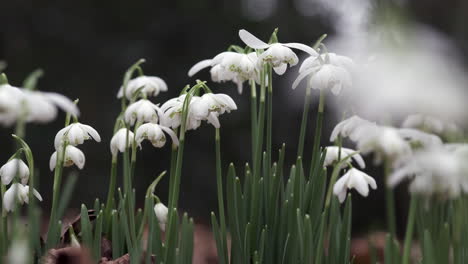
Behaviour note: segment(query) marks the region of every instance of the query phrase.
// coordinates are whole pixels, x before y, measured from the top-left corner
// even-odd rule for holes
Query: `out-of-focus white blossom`
[[[276,43],[268,44],[259,39],[247,31],[242,28],[239,32],[239,36],[244,43],[250,47],[256,49],[264,49],[265,51],[259,55],[258,60],[259,63],[267,63],[271,64],[275,72],[279,75],[284,74],[287,68],[287,65],[293,66],[297,64],[299,60],[297,56],[291,49],[292,48],[301,50],[307,53],[312,56],[318,56],[318,53],[312,48],[306,45],[299,43]]]
[[[340,134],[342,137],[350,137],[351,140],[356,141],[359,136],[361,132],[367,128],[376,127],[376,123],[363,119],[355,115],[351,117],[342,121],[336,125],[332,132],[330,137],[330,141],[335,141]]]
[[[30,256],[26,253],[31,251],[29,251],[29,245],[27,240],[23,238],[18,238],[18,237],[13,240],[13,241],[9,249],[8,248],[8,253],[6,257],[6,261],[7,263],[16,264],[27,264],[31,262],[30,260],[31,256]]]
[[[259,83],[259,71],[257,68],[257,55],[254,51],[248,54],[227,51],[229,52],[223,52],[211,59],[201,61],[196,64],[189,70],[188,75],[191,77],[203,69],[208,67],[212,67],[210,71],[212,80],[215,82],[220,82],[231,81],[237,84],[239,94],[242,94],[243,82],[250,80],[254,80]]]
[[[158,124],[152,123],[147,123],[140,126],[135,133],[135,140],[141,149],[141,142],[145,139],[150,141],[154,147],[160,148],[164,146],[166,142],[166,137],[164,133],[165,132],[171,137],[173,144],[177,145],[179,144],[178,139],[175,133],[169,128]]]
[[[347,190],[353,188],[357,190],[362,196],[367,197],[369,192],[369,185],[373,189],[377,189],[376,181],[372,177],[361,171],[352,167],[351,169],[344,174],[340,179],[338,179],[333,187],[333,192],[339,199],[340,203],[344,202],[345,198],[346,198]]]
[[[5,193],[3,199],[3,206],[6,211],[13,211],[15,206],[15,202],[16,202],[21,205],[25,203],[29,203],[29,193],[30,189],[29,186],[25,186],[21,184],[17,183],[13,183],[10,187]],[[39,201],[43,201],[41,195],[36,191],[38,190],[33,189],[33,194]]]
[[[66,112],[75,116],[79,116],[79,111],[76,105],[66,97],[60,94],[48,92],[33,91],[21,89],[8,84],[0,85],[0,124],[6,126],[10,126],[20,118],[24,118],[25,121],[30,122],[46,123],[54,120],[57,115],[57,108],[59,108]]]
[[[63,167],[67,167],[71,166],[75,164],[79,169],[83,169],[83,168],[85,164],[85,156],[83,152],[79,149],[76,147],[72,145],[67,145],[65,149],[65,154],[63,162]],[[49,165],[51,172],[55,169],[57,161],[57,151],[55,151],[51,156],[50,158]],[[62,151],[61,147],[59,151]]]
[[[167,223],[168,213],[168,208],[162,203],[157,203],[154,207],[154,211],[159,224],[161,230],[164,231]]]
[[[326,53],[319,56],[320,57],[312,56],[305,59],[301,65],[299,69],[299,74],[309,69],[316,69],[320,68],[324,64],[328,64],[339,67],[343,68],[352,74],[356,69],[356,65],[351,58],[333,53]]]
[[[348,157],[349,156],[363,169],[366,167],[365,163],[361,155],[354,150],[347,148],[345,148],[341,147],[341,151],[340,153],[340,148],[337,146],[329,146],[327,147],[326,148],[326,154],[323,165],[326,166],[332,165],[335,162],[339,162],[338,158],[340,157],[340,161]]]
[[[161,78],[154,76],[140,76],[130,80],[129,81],[126,88],[125,93],[127,99],[131,100],[135,92],[140,89],[140,92],[145,96],[143,97],[157,96],[160,92],[164,92],[168,90],[167,85]],[[123,95],[123,87],[120,87],[117,96],[120,99]]]
[[[77,122],[69,125],[59,131],[56,135],[54,141],[55,150],[59,149],[62,144],[66,141],[71,145],[76,146],[84,143],[85,140],[93,139],[98,142],[102,141],[101,140],[99,133],[92,127],[88,125]]]
[[[440,135],[460,133],[460,128],[453,122],[445,122],[435,117],[427,115],[418,114],[414,114],[409,116],[403,121],[402,126],[404,128],[412,128],[419,129],[423,131]]]
[[[15,176],[18,176],[21,181],[22,184],[26,184],[28,181],[30,173],[28,166],[20,159],[14,158],[9,161],[3,165],[0,169],[0,173],[1,181],[3,185],[7,185],[11,183]]]
[[[351,76],[349,72],[344,68],[330,64],[325,64],[320,67],[316,68],[311,68],[306,70],[299,75],[294,82],[292,86],[294,90],[300,82],[302,80],[309,75],[311,75],[309,82],[310,87],[314,89],[323,90],[330,90],[335,95],[339,95],[343,88],[351,87],[352,83]]]
[[[460,145],[455,147],[454,145],[446,147],[436,147],[418,150],[413,155],[402,158],[396,162],[396,168],[393,173],[389,176],[388,185],[393,187],[405,179],[410,179],[409,189],[412,192],[429,196],[432,195],[440,195],[444,197],[453,198],[459,197],[460,193],[468,193],[468,167],[465,162],[468,157],[467,148]]]
[[[141,122],[147,122],[158,123],[158,116],[163,114],[157,105],[154,104],[150,101],[146,99],[141,99],[138,101],[133,103],[127,107],[124,114],[125,122],[131,125],[134,125],[136,121]]]
[[[129,148],[134,140],[134,133],[131,131],[125,128],[120,128],[114,135],[111,140],[110,145],[111,152],[113,156],[117,155],[119,151],[123,153],[123,151],[124,153],[126,148]],[[128,134],[128,139],[127,136],[127,132]]]

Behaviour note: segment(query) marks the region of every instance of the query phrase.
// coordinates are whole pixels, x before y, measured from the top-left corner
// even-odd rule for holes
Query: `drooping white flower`
[[[0,169],[0,173],[1,181],[3,185],[9,185],[14,178],[17,174],[22,184],[26,184],[28,181],[30,173],[28,166],[20,159],[14,158],[3,165]]]
[[[330,139],[331,142],[335,141],[340,134],[343,137],[350,137],[351,140],[355,141],[363,131],[367,129],[372,129],[370,128],[378,126],[373,122],[366,120],[355,115],[351,117],[342,121],[336,125],[331,134]]]
[[[263,53],[258,56],[258,61],[262,63],[270,63],[277,74],[282,75],[286,71],[288,63],[291,67],[297,64],[299,60],[297,56],[291,49],[292,48],[301,50],[307,53],[312,56],[318,56],[318,53],[312,48],[306,45],[299,43],[278,43],[268,44],[259,39],[247,31],[242,28],[239,32],[239,36],[244,43],[250,47],[256,49],[266,49]]]
[[[75,146],[78,145],[83,144],[85,140],[93,139],[98,142],[102,141],[99,134],[95,129],[88,125],[77,122],[69,125],[66,127],[61,129],[56,135],[54,141],[55,150],[59,149],[62,144],[66,141],[71,145]]]
[[[327,53],[319,55],[320,57],[315,56],[311,56],[305,59],[301,65],[299,69],[299,74],[309,69],[318,68],[322,66],[325,63],[329,64],[346,69],[348,72],[352,72],[355,70],[356,66],[354,62],[351,58],[333,53]]]
[[[29,203],[29,193],[30,189],[29,186],[25,186],[21,184],[17,183],[13,183],[10,187],[5,193],[3,199],[3,205],[4,209],[8,212],[13,211],[15,206],[15,202],[17,202],[21,205],[25,203]],[[33,189],[33,194],[39,201],[43,201],[41,195],[36,191],[38,190]]]
[[[468,167],[465,165],[468,152],[459,148],[445,147],[435,147],[417,150],[413,155],[402,158],[396,162],[396,168],[393,173],[389,176],[388,185],[393,187],[405,179],[410,179],[409,190],[412,192],[429,196],[432,195],[440,195],[451,198],[456,198],[462,193],[468,193]]]
[[[119,151],[123,153],[124,151],[125,153],[125,149],[131,147],[132,143],[134,140],[134,133],[131,131],[125,128],[120,128],[115,134],[112,138],[110,143],[110,147],[112,155],[115,156],[117,155]],[[128,134],[128,139],[127,136],[127,132]]]
[[[218,115],[238,109],[236,105],[232,98],[225,94],[221,94],[205,93],[204,95],[190,104],[189,111],[191,117],[197,120],[206,120],[215,127],[219,128],[220,126],[218,118]]]
[[[364,131],[363,131],[357,139],[356,143],[358,149],[364,153],[374,152],[376,155],[376,161],[379,162],[382,160],[382,156],[389,158],[391,161],[399,157],[411,154],[411,148],[409,144],[403,137],[396,128],[384,126],[378,126]]]
[[[76,147],[72,145],[67,145],[65,149],[65,154],[63,164],[64,167],[69,167],[75,164],[79,169],[83,168],[85,164],[85,156],[84,154],[81,150]],[[57,151],[56,151],[51,155],[49,163],[50,169],[52,171],[55,169],[57,161]]]
[[[316,69],[315,68],[309,69],[300,74],[294,82],[292,87],[295,89],[302,79],[303,80],[306,76],[311,75],[309,82],[310,87],[314,89],[323,90],[330,90],[335,95],[339,95],[342,89],[352,86],[351,75],[344,68],[336,66],[330,64],[326,64]]]
[[[161,106],[161,110],[163,113],[163,118],[161,118],[160,123],[160,124],[164,126],[173,128],[174,129],[180,126],[181,122],[183,107],[184,102],[186,95],[187,94],[183,94],[178,97],[173,98],[167,101]],[[193,96],[192,99],[193,101]]]
[[[372,177],[361,171],[352,167],[348,172],[347,172],[339,179],[338,179],[333,187],[333,192],[339,199],[340,203],[344,202],[347,193],[347,189],[351,189],[353,188],[357,190],[362,196],[367,197],[369,192],[369,185],[374,191],[377,187],[376,182]]]
[[[403,122],[402,125],[403,128],[412,128],[419,129],[426,132],[433,133],[438,135],[458,133],[460,132],[460,128],[456,124],[452,122],[445,122],[435,117],[427,115],[418,114],[409,115]]]
[[[154,207],[154,211],[159,224],[161,230],[164,231],[167,223],[168,213],[168,208],[162,203],[157,203]]]
[[[138,90],[141,89],[140,92],[145,96],[157,96],[161,92],[167,91],[167,84],[161,78],[154,76],[139,76],[129,81],[126,88],[125,93],[127,99],[132,99],[132,95]],[[120,87],[117,97],[120,98],[123,96],[123,87]]]
[[[146,99],[140,99],[139,101],[135,102],[128,106],[124,114],[125,122],[131,125],[134,125],[136,121],[141,122],[149,122],[158,123],[158,116],[163,114],[162,113],[158,106],[154,104],[150,101]]]
[[[416,129],[406,128],[401,128],[403,129],[398,129],[398,132],[403,138],[411,143],[416,143],[421,145],[426,148],[431,147],[439,147],[443,145],[443,143],[439,136],[435,136],[437,135],[427,133]]]
[[[212,67],[210,71],[212,80],[215,82],[219,82],[232,81],[237,84],[239,93],[242,94],[243,83],[244,81],[251,80],[259,81],[259,72],[257,68],[257,54],[254,52],[247,54],[227,51],[229,52],[223,52],[211,59],[201,61],[194,65],[188,72],[188,76],[191,77],[201,70],[208,67]]]
[[[32,122],[45,123],[54,120],[57,115],[57,107],[72,115],[79,116],[79,110],[75,104],[65,96],[55,93],[35,91],[31,91],[14,87],[8,84],[0,85],[0,123],[6,126],[10,126],[20,118],[24,118],[28,122]]]
[[[135,134],[135,140],[141,149],[141,142],[145,139],[150,141],[154,147],[160,148],[164,146],[166,142],[166,137],[164,133],[165,132],[171,137],[173,144],[177,145],[179,144],[178,139],[176,135],[173,130],[167,127],[158,124],[152,123],[147,123],[140,126],[137,130]]]
[[[363,169],[366,167],[365,163],[361,155],[354,150],[347,148],[345,148],[341,147],[341,151],[340,153],[340,148],[337,146],[330,146],[326,147],[326,154],[323,166],[328,166],[333,164],[333,163],[338,161],[339,156],[341,161],[349,156]]]

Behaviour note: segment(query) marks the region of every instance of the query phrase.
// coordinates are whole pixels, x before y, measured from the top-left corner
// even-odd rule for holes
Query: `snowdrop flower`
[[[301,50],[313,56],[318,56],[318,53],[312,48],[306,45],[299,43],[278,43],[268,44],[259,39],[247,31],[243,29],[239,31],[239,36],[244,43],[250,47],[256,49],[266,49],[263,53],[259,55],[258,60],[259,63],[270,63],[277,74],[280,75],[284,74],[287,68],[287,64],[293,66],[297,64],[299,60],[297,56],[291,49],[292,48]]]
[[[32,257],[25,253],[30,251],[29,250],[29,245],[27,240],[22,238],[15,238],[12,242],[10,248],[8,249],[8,253],[6,257],[6,261],[7,263],[20,264],[24,264],[31,263],[30,257]]]
[[[158,115],[162,115],[162,113],[158,106],[154,104],[150,101],[146,99],[142,99],[128,106],[124,114],[125,122],[131,125],[134,125],[136,121],[141,122],[149,122],[158,123]]]
[[[57,115],[57,107],[63,110],[64,112],[69,113],[74,116],[78,116],[79,112],[78,107],[69,99],[61,94],[55,93],[24,90],[23,89],[25,103],[24,103],[27,110],[27,121],[32,122],[45,123],[53,121]]]
[[[168,208],[162,203],[157,203],[154,207],[154,211],[156,216],[161,230],[164,231],[166,226],[168,215]]]
[[[398,132],[403,138],[411,143],[416,143],[421,145],[426,148],[431,147],[439,147],[443,145],[441,138],[433,134],[431,134],[415,129],[408,128],[404,128],[402,129],[398,129]]]
[[[257,68],[257,63],[258,57],[256,52],[245,54],[227,51],[219,54],[212,59],[204,60],[197,63],[188,71],[188,76],[191,77],[204,68],[211,67],[210,73],[211,77],[214,82],[219,82],[232,81],[237,84],[239,94],[242,94],[243,82],[250,80],[254,80],[259,83],[259,71]]]
[[[17,183],[13,183],[10,187],[5,193],[3,199],[3,206],[7,212],[15,210],[14,209],[16,200],[19,204],[29,203],[29,190],[30,192],[29,186],[24,186],[21,184]],[[41,195],[36,191],[38,190],[33,189],[33,194],[39,201],[43,201]]]
[[[465,164],[466,156],[467,152],[461,152],[455,151],[456,149],[440,147],[420,150],[416,152],[410,157],[402,158],[397,162],[397,168],[389,177],[387,184],[392,187],[396,186],[400,182],[405,179],[410,179],[411,181],[409,186],[410,192],[426,195],[430,195],[437,194],[451,198],[456,198],[463,192],[468,194],[468,183],[467,168]]]
[[[341,204],[346,199],[347,189],[351,189],[353,188],[357,190],[362,196],[367,197],[369,192],[369,185],[373,190],[377,189],[376,181],[372,177],[361,171],[352,167],[349,171],[344,174],[341,178],[337,180],[333,188],[333,192],[338,198]]]
[[[419,114],[409,115],[402,123],[402,127],[407,128],[414,128],[422,130],[427,132],[434,133],[438,135],[442,135],[448,133],[459,133],[460,131],[457,125],[451,122],[445,122],[432,116]]]
[[[160,125],[153,123],[147,123],[142,125],[137,129],[135,139],[137,143],[141,149],[141,142],[145,139],[150,141],[154,147],[160,148],[164,146],[166,142],[166,137],[163,132],[165,132],[172,138],[173,144],[178,145],[178,140],[176,135],[170,128]]]
[[[335,141],[340,134],[342,137],[350,137],[351,140],[356,141],[360,134],[367,129],[371,129],[377,126],[374,122],[370,122],[355,115],[342,121],[336,125],[331,134],[330,139],[331,142]]]
[[[170,127],[174,129],[180,126],[181,122],[183,107],[184,102],[186,95],[187,94],[183,94],[178,97],[174,98],[171,99],[165,102],[160,108],[163,113],[163,118],[161,118],[160,122],[163,126]],[[192,97],[192,101],[193,99],[195,97]]]
[[[323,166],[328,166],[333,164],[334,162],[338,161],[338,157],[340,156],[341,160],[342,160],[349,156],[358,164],[360,168],[364,169],[365,167],[365,163],[361,155],[354,150],[347,148],[345,148],[341,147],[341,154],[340,152],[340,148],[337,146],[330,146],[326,147],[326,154]]]
[[[403,156],[411,154],[411,148],[407,141],[400,135],[398,129],[391,127],[382,126],[378,126],[371,130],[369,129],[362,133],[357,140],[357,148],[364,153],[374,152],[376,155],[376,163],[378,163],[382,160],[382,156],[389,158],[390,160],[394,160],[400,156]]]
[[[70,145],[67,145],[65,149],[65,154],[63,164],[64,167],[69,167],[75,164],[79,169],[83,169],[83,168],[85,164],[85,157],[83,152],[79,149],[74,146]],[[56,151],[51,155],[49,163],[50,169],[52,171],[55,169],[57,160],[57,151]]]
[[[3,165],[0,169],[0,174],[1,180],[3,185],[7,185],[10,184],[13,179],[17,174],[20,179],[22,184],[26,184],[28,181],[30,173],[28,166],[20,159],[14,158]]]
[[[220,126],[218,118],[218,115],[223,114],[226,112],[230,113],[231,110],[235,110],[238,108],[232,98],[225,94],[221,94],[205,93],[204,95],[190,104],[189,110],[193,118],[197,120],[206,120],[215,127],[219,128]]]
[[[325,64],[320,67],[308,69],[301,73],[296,79],[293,84],[293,89],[295,89],[302,80],[309,75],[312,75],[310,79],[309,84],[313,89],[324,90],[330,90],[335,95],[339,95],[342,89],[348,87],[352,85],[351,77],[348,71],[341,67],[335,66],[331,64]]]
[[[339,67],[343,68],[349,72],[354,72],[356,67],[355,63],[351,58],[344,56],[338,55],[334,53],[326,53],[319,56],[320,57],[312,56],[305,59],[301,65],[299,69],[299,74],[309,69],[315,69],[319,68],[324,64],[328,64]]]
[[[119,151],[123,153],[123,151],[124,153],[126,148],[129,148],[134,140],[134,133],[131,131],[125,128],[120,128],[115,134],[112,138],[110,144],[110,146],[111,152],[114,157],[117,156],[117,155]],[[128,139],[127,136],[127,132],[128,134]]]
[[[66,127],[61,129],[56,135],[54,141],[54,145],[56,150],[58,150],[62,144],[66,141],[71,145],[75,146],[78,145],[83,144],[85,140],[93,139],[97,142],[100,142],[101,140],[100,136],[96,130],[90,126],[78,122],[69,125]]]
[[[167,84],[161,78],[153,76],[139,76],[129,81],[126,88],[125,95],[127,99],[131,100],[133,95],[137,90],[141,89],[140,92],[145,96],[157,96],[161,92],[167,91]],[[117,96],[118,98],[122,98],[123,94],[123,87],[120,87]]]
[[[21,104],[20,105],[21,101],[19,100],[23,95],[20,89],[6,84],[0,86],[0,124],[5,126],[9,126],[13,124],[17,120]]]

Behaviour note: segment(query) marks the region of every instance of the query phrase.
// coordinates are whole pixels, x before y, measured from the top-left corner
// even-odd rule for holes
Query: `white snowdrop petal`
[[[292,88],[295,89],[296,89],[299,84],[304,78],[313,73],[313,72],[317,70],[314,68],[309,68],[311,69],[307,69],[300,73],[293,83]]]
[[[101,138],[98,132],[92,127],[88,125],[82,124],[80,124],[81,128],[93,138],[96,142],[100,142],[101,140]]]
[[[43,92],[41,93],[50,101],[67,113],[69,113],[74,116],[79,116],[80,112],[76,104],[66,97],[62,95],[57,93]]]
[[[79,149],[73,146],[69,145],[66,148],[66,158],[64,159],[70,159],[79,169],[83,169],[83,168],[85,164],[85,156],[83,152]]]
[[[307,53],[312,56],[318,56],[318,53],[311,47],[301,43],[283,43],[284,46],[292,48],[301,50]]]
[[[276,74],[281,75],[282,75],[286,72],[287,68],[287,64],[281,64],[281,65],[277,67],[273,67],[273,71],[274,70]]]
[[[179,141],[176,135],[173,130],[167,127],[163,126],[158,126],[163,130],[170,136],[173,143],[177,146],[179,145]]]
[[[52,172],[55,169],[57,160],[57,151],[55,151],[51,156],[49,162],[49,167]]]
[[[269,47],[269,44],[266,43],[254,36],[254,35],[243,29],[239,30],[239,36],[242,41],[247,45],[252,48],[257,49],[265,49]]]

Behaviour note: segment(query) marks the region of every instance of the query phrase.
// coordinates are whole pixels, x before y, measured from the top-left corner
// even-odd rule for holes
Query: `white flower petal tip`
[[[4,208],[7,212],[14,211],[16,204],[22,205],[25,203],[29,203],[29,193],[30,189],[29,186],[25,186],[21,184],[17,183],[13,183],[10,187],[5,193],[3,199],[3,206]],[[41,195],[36,191],[38,190],[33,189],[33,194],[39,201],[43,201]]]
[[[101,142],[101,138],[98,132],[92,127],[88,125],[77,122],[69,125],[66,127],[59,130],[55,137],[54,141],[54,145],[56,150],[60,148],[66,140],[69,144],[74,146],[78,145],[83,144],[85,140],[93,139],[97,142]]]
[[[14,158],[3,165],[0,169],[0,173],[1,181],[3,185],[7,185],[11,183],[15,176],[18,175],[19,178],[22,184],[26,184],[28,181],[30,173],[28,166],[20,159]]]
[[[257,49],[265,49],[269,47],[269,44],[268,44],[263,41],[259,39],[249,32],[246,30],[242,29],[240,30],[239,31],[239,36],[242,41],[247,45],[252,48]]]
[[[135,134],[135,141],[140,145],[142,141],[146,139],[150,141],[154,147],[159,148],[163,147],[166,142],[166,137],[164,133],[165,132],[170,136],[174,144],[178,146],[178,140],[176,135],[173,130],[167,127],[158,124],[152,123],[147,123],[140,126],[137,130]]]
[[[206,60],[203,60],[197,63],[191,67],[188,73],[188,76],[191,77],[195,75],[197,73],[203,69],[204,69],[211,66],[212,62],[211,58]]]
[[[164,92],[168,90],[166,82],[162,79],[158,77],[154,76],[147,76],[143,75],[130,80],[127,84],[125,91],[125,95],[130,101],[137,91],[146,97],[156,97],[160,92]],[[124,88],[120,87],[117,97],[120,98],[122,97],[124,92]]]
[[[343,203],[346,197],[347,190],[354,188],[358,193],[364,197],[367,197],[369,192],[369,185],[373,190],[377,189],[377,185],[375,180],[370,176],[363,172],[354,168],[352,168],[347,172],[339,179],[338,179],[333,187],[333,192],[339,199],[340,203]]]
[[[165,227],[167,223],[168,213],[168,208],[162,203],[157,203],[154,207],[154,211],[160,227],[162,231],[165,231]]]
[[[131,147],[132,143],[134,140],[134,133],[131,131],[125,128],[120,128],[114,135],[111,140],[110,146],[111,152],[113,156],[117,156],[118,152],[124,153],[126,149],[127,149]],[[128,139],[127,137],[128,134]]]
[[[85,156],[83,152],[79,149],[74,146],[70,145],[66,145],[65,152],[63,164],[64,167],[69,167],[73,165],[76,165],[79,169],[83,169],[85,164]],[[51,171],[52,171],[56,168],[57,160],[57,151],[55,151],[51,156],[50,158],[49,165]],[[61,148],[60,151],[62,151]]]
[[[329,166],[335,163],[335,162],[339,162],[338,157],[340,157],[342,161],[343,160],[347,158],[354,160],[359,166],[363,170],[366,166],[364,160],[361,155],[354,150],[348,148],[344,148],[342,147],[340,152],[338,146],[329,146],[327,147],[326,148],[326,154],[324,162],[324,167]],[[344,163],[342,167],[346,166]]]

